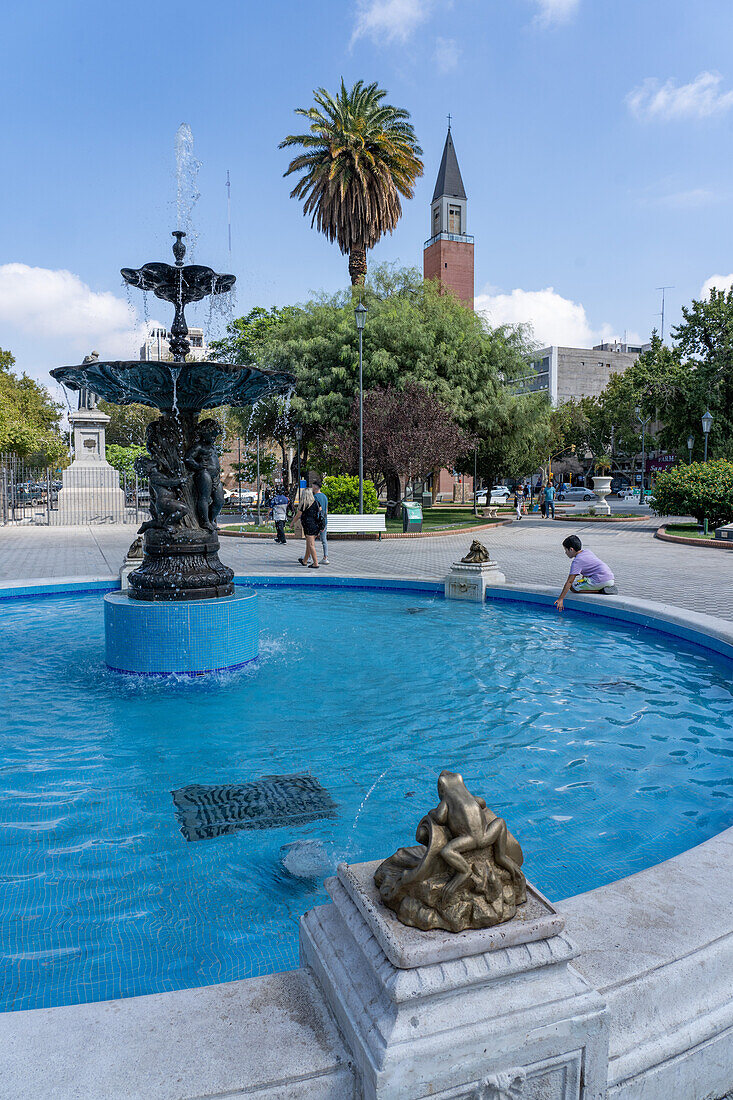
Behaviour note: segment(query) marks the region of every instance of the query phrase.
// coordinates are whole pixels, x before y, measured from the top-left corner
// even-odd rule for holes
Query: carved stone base
[[[173,534],[155,527],[145,533],[144,558],[141,567],[129,575],[129,595],[131,599],[153,601],[171,601],[215,598],[230,595],[234,592],[233,571],[218,560],[219,540],[217,533],[183,528]]]
[[[337,877],[326,881],[333,904],[312,909],[300,921],[301,962],[312,970],[351,1050],[359,1075],[363,1100],[602,1100],[607,1090],[608,1024],[605,1003],[571,964],[577,950],[564,932],[564,918],[529,885],[528,899],[515,918],[492,929],[454,933],[439,931],[424,932],[404,926],[381,902],[373,880],[376,862],[350,866],[340,864]]]
[[[505,575],[499,570],[498,565],[494,560],[475,564],[459,562],[452,565],[451,571],[445,579],[444,586],[445,598],[468,600],[480,602],[484,602],[486,589],[489,585],[505,583]]]

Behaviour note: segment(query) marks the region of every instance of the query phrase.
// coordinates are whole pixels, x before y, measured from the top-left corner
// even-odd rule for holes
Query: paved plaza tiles
[[[330,541],[329,566],[322,566],[323,575],[440,580],[467,550],[473,537],[481,538],[510,582],[561,586],[569,568],[560,543],[570,533],[576,534],[613,569],[621,595],[645,598],[733,620],[733,551],[662,543],[653,537],[659,521],[600,524],[565,523],[528,517],[509,526],[485,529],[481,532],[408,539]],[[133,526],[112,525],[58,528],[21,526],[0,528],[0,583],[44,578],[116,576],[126,549],[136,534]],[[291,539],[282,547],[270,539],[222,538],[221,559],[239,574],[283,576],[304,573],[296,558],[305,544]]]

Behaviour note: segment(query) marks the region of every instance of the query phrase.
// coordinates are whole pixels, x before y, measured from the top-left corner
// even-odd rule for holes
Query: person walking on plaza
[[[570,535],[562,543],[566,555],[571,561],[570,572],[559,597],[555,602],[558,611],[562,611],[565,597],[570,591],[577,593],[592,593],[617,594],[614,575],[608,565],[600,560],[592,551],[582,548],[581,540],[576,535]]]
[[[315,538],[320,533],[322,521],[322,514],[320,505],[315,499],[312,489],[308,488],[302,492],[299,508],[294,520],[300,519],[306,543],[306,549],[304,555],[298,559],[301,565],[313,568],[319,568],[315,547]]]
[[[284,531],[289,501],[288,496],[283,492],[282,488],[277,488],[269,503],[272,511],[273,520],[276,528],[276,536],[274,541],[278,544],[286,545],[285,529]]]
[[[546,518],[549,514],[554,520],[555,516],[555,506],[554,502],[555,498],[555,489],[553,484],[550,482],[544,487],[544,500],[545,508],[543,514]]]
[[[315,479],[312,484],[315,499],[320,506],[323,515],[324,525],[319,533],[319,537],[322,545],[323,555],[322,553],[321,564],[329,564],[328,553],[327,528],[328,514],[328,499],[326,495],[322,490],[322,483],[319,479]]]
[[[523,496],[520,488],[516,488],[514,496],[514,504],[517,520],[521,520],[522,516]]]
[[[526,505],[530,497],[530,491],[529,484],[525,483],[523,487],[523,493],[525,505]]]

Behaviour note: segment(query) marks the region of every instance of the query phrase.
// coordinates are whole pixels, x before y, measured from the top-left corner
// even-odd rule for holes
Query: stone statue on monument
[[[86,388],[79,388],[78,410],[92,410],[97,408],[98,402],[98,396],[90,390]],[[99,353],[93,350],[90,354],[85,356],[81,365],[97,363],[99,359]]]

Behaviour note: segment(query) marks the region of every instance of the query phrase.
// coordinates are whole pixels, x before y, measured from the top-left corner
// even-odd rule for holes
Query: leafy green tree
[[[329,512],[337,514],[359,514],[359,481],[358,476],[340,475],[324,477],[322,489],[329,502]],[[374,514],[378,512],[378,499],[376,489],[372,481],[365,478],[363,485],[363,502],[365,514]]]
[[[551,453],[555,431],[548,399],[540,394],[512,395],[505,383],[526,373],[527,337],[521,327],[490,328],[482,318],[413,269],[381,264],[372,270],[362,296],[369,310],[363,340],[364,391],[404,389],[416,383],[442,404],[463,434],[478,442],[478,466],[484,479],[493,480],[503,474],[521,476],[532,472]],[[217,358],[291,372],[296,378],[296,388],[288,412],[282,399],[267,399],[252,408],[230,411],[229,422],[238,426],[242,437],[276,438],[285,458],[287,447],[296,445],[295,425],[301,425],[301,470],[313,465],[334,469],[324,447],[324,433],[348,433],[358,392],[358,340],[353,311],[355,300],[352,290],[329,296],[323,295],[299,307],[254,311],[235,322],[214,349]],[[455,462],[459,469],[472,473],[475,453],[472,446]]]
[[[146,441],[145,437],[148,425],[160,415],[158,410],[140,404],[118,405],[100,399],[99,408],[111,418],[106,430],[106,442],[123,448],[130,447],[140,447],[145,448]]]
[[[349,255],[349,274],[353,285],[363,285],[367,269],[366,252],[375,245],[384,233],[393,231],[401,215],[400,195],[412,199],[415,180],[423,174],[422,153],[406,110],[384,103],[386,93],[376,82],[366,85],[361,79],[348,91],[342,78],[340,90],[335,97],[322,87],[314,92],[316,106],[296,109],[296,113],[311,122],[306,134],[290,135],[280,143],[280,149],[300,145],[304,151],[292,160],[285,174],[303,173],[290,196],[304,201],[304,213],[312,215],[311,222],[332,241],[336,241],[342,253]]]
[[[9,351],[0,349],[0,452],[11,452],[29,461],[42,465],[55,465],[69,457],[67,445],[59,430],[61,406],[54,401],[46,388],[25,374],[19,375],[14,372],[15,359]]]
[[[256,452],[243,453],[241,462],[233,462],[231,466],[236,478],[244,482],[255,483],[257,476],[257,461]],[[279,466],[276,456],[270,453],[261,453],[259,466],[260,482],[268,484],[272,484],[277,478]]]
[[[555,433],[550,403],[545,394],[526,393],[521,395],[508,395],[494,405],[492,422],[478,432],[478,473],[485,484],[492,485],[507,477],[519,478],[528,476],[547,463],[548,455],[553,452]],[[469,454],[463,462],[463,469],[473,470],[473,463]]]
[[[702,454],[701,417],[707,409],[713,414],[713,423],[709,438],[709,456],[733,458],[733,288],[725,291],[712,288],[708,300],[693,300],[691,306],[682,308],[683,322],[672,331],[682,366],[676,398],[665,414],[665,445],[684,455],[687,435],[693,434],[696,440],[695,453]]]
[[[681,465],[659,474],[653,492],[652,504],[656,512],[663,515],[693,515],[701,525],[707,519],[713,527],[733,521],[733,462],[720,459],[706,462]]]
[[[107,461],[116,469],[121,473],[129,477],[134,478],[136,472],[134,466],[135,459],[147,453],[145,446],[132,445],[127,447],[114,444],[106,444],[105,448]]]

